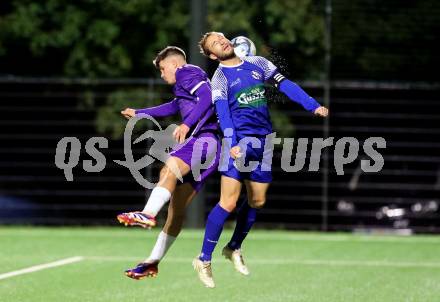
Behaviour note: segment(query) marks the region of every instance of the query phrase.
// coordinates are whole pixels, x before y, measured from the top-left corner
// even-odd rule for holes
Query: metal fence
[[[280,165],[281,148],[275,149],[273,169],[274,180],[269,191],[267,204],[258,216],[259,226],[319,230],[359,230],[386,229],[422,232],[440,232],[440,212],[438,208],[440,201],[440,103],[437,96],[440,86],[415,83],[356,82],[332,82],[331,115],[328,123],[311,115],[295,104],[283,100],[277,95],[272,97],[277,101],[270,105],[288,118],[275,131],[285,131],[289,126],[296,143],[299,138],[309,139],[305,168],[293,173],[284,172]],[[0,80],[0,105],[2,114],[0,136],[0,223],[75,224],[112,224],[116,214],[123,211],[141,209],[149,192],[137,184],[127,169],[112,161],[116,159],[124,159],[123,142],[96,131],[96,113],[113,91],[137,88],[145,88],[150,97],[144,101],[146,108],[153,99],[167,99],[171,95],[158,80],[121,79],[109,80],[8,78]],[[325,149],[318,172],[308,172],[312,138],[322,138],[326,133],[335,140],[344,137],[355,137],[361,143],[361,152],[355,161],[345,166],[345,175],[337,175],[334,165],[334,146]],[[65,136],[75,136],[81,141],[82,147],[79,163],[73,170],[74,182],[67,182],[62,171],[55,166],[55,151],[58,141]],[[387,148],[381,150],[385,164],[379,173],[364,173],[359,161],[366,158],[362,151],[362,142],[369,137],[382,137],[386,140]],[[94,136],[104,136],[109,140],[108,148],[101,149],[107,160],[105,169],[98,173],[86,173],[82,167],[82,161],[92,159],[84,150],[85,141]],[[202,205],[205,216],[219,198],[219,175],[215,175],[208,181],[202,196],[196,201]],[[318,82],[299,83],[312,95],[322,102],[323,84]],[[157,175],[159,164],[145,168],[144,175],[153,181]],[[140,158],[146,151],[147,145],[133,147],[135,157]],[[93,94],[94,105],[85,105],[85,95]],[[159,218],[164,218],[165,210]]]

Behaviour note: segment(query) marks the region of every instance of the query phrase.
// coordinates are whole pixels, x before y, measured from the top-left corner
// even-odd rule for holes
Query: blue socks
[[[199,259],[203,261],[211,261],[212,255],[221,234],[225,222],[230,213],[217,204],[211,211],[207,219],[203,244],[201,253]],[[257,213],[258,210],[249,206],[249,205],[246,199],[239,209],[237,215],[237,222],[231,239],[227,246],[231,249],[235,250],[240,248],[242,243],[255,222]]]
[[[237,215],[237,222],[231,239],[228,244],[228,247],[233,250],[240,249],[242,243],[245,238],[252,227],[256,219],[257,212],[258,210],[250,207],[246,199],[242,205],[239,209]]]
[[[224,226],[225,221],[231,212],[224,210],[218,203],[211,211],[207,219],[204,238],[201,255],[199,257],[200,260],[205,261],[211,261],[213,251],[215,248]]]

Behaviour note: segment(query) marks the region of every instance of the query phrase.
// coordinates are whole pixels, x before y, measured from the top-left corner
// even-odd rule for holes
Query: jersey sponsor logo
[[[257,80],[261,80],[262,76],[259,72],[255,71],[251,71],[253,72],[251,73],[253,78]]]
[[[253,86],[242,90],[235,94],[235,97],[238,103],[239,103],[239,107],[253,107],[255,108],[259,107],[264,106],[268,103],[265,97],[265,92],[264,85],[260,84],[260,85]]]

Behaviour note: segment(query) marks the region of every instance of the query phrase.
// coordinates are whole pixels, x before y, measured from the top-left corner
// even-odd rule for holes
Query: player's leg
[[[190,183],[184,183],[176,188],[173,194],[173,197],[168,207],[168,212],[166,222],[153,249],[147,261],[152,262],[154,261],[159,262],[163,258],[175,239],[179,234],[182,228],[185,216],[185,212],[187,207],[191,202],[197,193]]]
[[[141,272],[145,273],[149,269],[151,269],[154,275],[158,273],[158,263],[164,256],[182,229],[186,207],[188,206],[195,196],[202,188],[207,178],[217,170],[219,155],[219,146],[212,144],[204,145],[206,152],[206,157],[201,160],[204,160],[212,157],[214,160],[213,164],[206,168],[199,170],[201,173],[200,178],[194,179],[189,175],[182,180],[184,180],[184,184],[177,186],[173,194],[168,210],[167,220],[163,229],[158,238],[149,258],[145,260],[146,265],[141,265]],[[188,163],[188,158],[185,154],[181,152],[181,157],[187,159]],[[204,136],[210,136],[214,138],[216,137],[212,134],[207,134]],[[192,163],[192,158],[190,162]]]
[[[261,183],[253,181],[245,180],[245,183],[247,192],[248,202],[245,201],[241,206],[237,214],[237,222],[232,236],[230,242],[222,249],[222,254],[233,263],[235,269],[240,273],[244,275],[249,275],[249,271],[243,259],[241,248],[242,243],[251,229],[256,219],[258,210],[263,206],[266,200],[266,194],[270,183]]]
[[[222,232],[224,223],[231,212],[234,210],[241,191],[242,183],[236,179],[225,176],[221,176],[221,190],[220,201],[210,212],[207,219],[203,244],[201,254],[199,258],[203,261],[210,261],[212,257],[212,253]]]
[[[270,185],[270,183],[263,183],[249,180],[245,180],[246,190],[247,190],[248,202],[251,208],[260,209],[265,205],[267,191]]]
[[[216,246],[222,231],[225,222],[231,211],[234,210],[241,191],[242,183],[237,179],[223,175],[221,178],[221,190],[220,201],[210,212],[207,219],[206,224],[204,238],[201,252],[199,256],[193,260],[193,267],[197,272],[201,281],[203,282],[206,287],[216,287],[212,278],[211,263],[212,254]]]
[[[182,159],[176,156],[171,156],[167,161],[165,165],[160,172],[160,179],[157,185],[152,191],[148,200],[144,208],[141,212],[131,212],[118,215],[118,220],[126,225],[137,225],[148,228],[154,227],[156,223],[155,217],[165,204],[168,202],[176,187],[178,178],[174,172],[177,169],[183,177],[190,172],[190,166]]]
[[[176,168],[180,173],[182,177],[189,173],[191,168],[185,161],[180,158],[175,156],[171,156],[167,161],[165,166],[161,169],[159,182],[153,190],[142,212],[155,217],[163,206],[167,203],[173,193],[175,189],[177,184],[178,178],[174,172]]]
[[[159,234],[150,255],[146,260],[139,264],[135,268],[124,271],[128,277],[139,280],[145,277],[156,277],[158,273],[158,265],[176,239],[182,228],[186,208],[191,202],[197,193],[190,183],[186,183],[177,187],[176,188],[172,196],[168,209],[167,220],[162,230]]]
[[[163,228],[163,232],[164,232],[171,236],[176,237],[178,236],[182,228],[185,217],[186,207],[191,203],[195,196],[196,196],[197,192],[190,183],[185,183],[177,187],[173,196],[177,196],[170,202],[168,209],[168,213],[167,217],[166,222]]]
[[[169,209],[167,221],[164,229],[166,233],[177,236],[181,229],[186,206],[203,186],[207,178],[217,170],[220,153],[220,148],[216,134],[212,133],[205,133],[193,138],[185,146],[174,153],[175,155],[179,155],[179,165],[179,169],[185,168],[182,172],[184,184],[178,187],[180,198],[176,198],[179,202],[175,202]],[[159,184],[172,190],[177,180],[173,182],[169,182],[169,178],[164,178],[164,182]],[[194,147],[198,151],[202,151],[200,158],[193,158]],[[196,147],[199,139],[203,141],[210,139],[207,144]],[[200,174],[196,177],[194,171],[197,170]],[[206,164],[202,167],[202,161]],[[192,169],[193,175],[189,174]],[[184,199],[187,202],[180,202]]]
[[[235,269],[242,274],[248,275],[249,271],[243,260],[241,248],[242,243],[251,229],[256,219],[257,213],[259,208],[263,207],[266,200],[266,195],[269,185],[272,180],[272,175],[270,170],[262,169],[262,165],[258,165],[256,169],[252,171],[246,176],[245,183],[248,199],[248,203],[243,203],[239,209],[237,215],[237,222],[232,236],[230,242],[222,249],[222,254],[233,263]],[[265,158],[271,158],[271,149],[261,148],[248,148],[246,151],[246,160],[255,160],[262,163]],[[265,138],[260,138],[261,142],[261,146],[265,146]],[[269,151],[269,155],[265,153]]]

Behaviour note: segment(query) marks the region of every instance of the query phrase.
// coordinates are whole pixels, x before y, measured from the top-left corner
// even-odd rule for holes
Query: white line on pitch
[[[296,265],[329,266],[375,267],[408,268],[440,268],[440,262],[412,262],[408,261],[402,262],[394,261],[396,262],[384,261],[361,261],[339,260],[320,260],[304,259],[300,260],[290,259],[248,259],[247,262],[252,264],[263,265]],[[140,261],[142,257],[96,256],[83,257],[86,259],[84,260],[107,261]],[[192,259],[190,258],[165,258],[163,262],[180,263],[191,263]],[[226,263],[230,261],[221,259],[214,259],[213,263]]]
[[[37,265],[22,269],[2,274],[0,274],[0,280],[20,275],[34,272],[46,269],[65,265],[77,262],[84,260],[84,257],[78,256],[74,256],[76,257],[72,257],[48,263]]]

